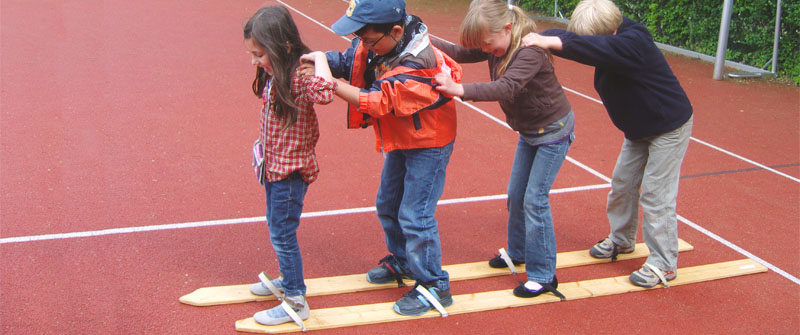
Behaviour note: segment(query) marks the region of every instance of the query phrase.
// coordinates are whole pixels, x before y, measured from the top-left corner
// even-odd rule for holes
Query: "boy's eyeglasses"
[[[385,32],[381,37],[374,41],[368,41],[362,38],[361,40],[363,44],[367,47],[373,47],[383,39],[387,34]]]

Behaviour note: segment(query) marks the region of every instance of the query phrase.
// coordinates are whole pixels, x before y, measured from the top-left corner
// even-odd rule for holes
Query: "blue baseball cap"
[[[350,0],[350,4],[345,15],[331,26],[332,30],[337,34],[342,36],[354,33],[368,24],[379,24],[397,22],[401,20],[405,17],[405,0]]]

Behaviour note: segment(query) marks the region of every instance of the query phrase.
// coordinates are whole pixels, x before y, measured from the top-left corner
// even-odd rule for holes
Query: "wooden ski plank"
[[[305,322],[307,330],[322,329],[425,318],[441,317],[439,313],[433,310],[421,316],[412,317],[397,315],[392,308],[394,302],[319,309],[312,309],[310,316]],[[454,304],[446,308],[449,314],[459,314],[555,302],[560,300],[550,293],[531,299],[514,297],[511,289],[501,290],[459,295],[453,296]],[[768,271],[765,267],[750,259],[738,260],[684,268],[679,269],[679,276],[670,282],[670,286],[675,286],[745,275]],[[661,288],[660,284],[655,288],[647,289],[630,284],[627,276],[620,276],[559,284],[559,291],[565,295],[568,300],[573,300]],[[251,318],[236,321],[236,331],[259,333],[280,333],[300,331],[299,325],[288,323],[276,326],[265,326],[258,324]]]
[[[183,296],[179,299],[182,303],[195,306],[209,306],[257,301],[274,300],[274,296],[257,296],[250,293],[249,288],[250,284],[239,284],[241,285],[220,286],[199,288],[193,292]],[[384,289],[397,287],[397,283],[379,284],[374,284],[367,282],[365,273],[348,275],[306,279],[307,289],[306,296],[314,296],[347,293],[362,291]],[[485,261],[442,266],[449,274],[451,281],[466,280],[511,274],[507,268],[500,269],[490,268]],[[557,268],[562,268],[610,262],[610,259],[597,259],[590,256],[587,250],[557,253]],[[637,243],[634,253],[618,255],[618,260],[623,260],[646,257],[649,255],[649,250],[644,243]],[[683,240],[679,239],[679,252],[693,250],[693,246]],[[521,273],[525,272],[524,265],[518,265],[516,270]],[[405,280],[406,284],[413,284],[412,280]]]

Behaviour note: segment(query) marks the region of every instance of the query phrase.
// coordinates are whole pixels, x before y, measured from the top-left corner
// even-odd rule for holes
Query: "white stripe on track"
[[[107,229],[101,230],[79,232],[3,238],[0,238],[0,244],[31,242],[36,241],[66,239],[143,232],[169,230],[205,227],[260,222],[266,222],[266,217],[257,217],[233,219],[215,220],[159,225]],[[375,206],[346,209],[302,213],[301,218],[309,218],[375,212]],[[437,205],[445,205],[506,199],[508,195],[500,194],[501,195],[482,196],[452,199],[440,200]],[[601,184],[599,185],[591,185],[558,189],[551,190],[550,194],[557,194],[593,190],[611,187],[607,184]]]
[[[697,230],[741,254],[763,265],[773,271],[788,279],[796,284],[800,285],[800,279],[790,274],[755,255],[747,251],[733,243],[728,241],[716,234],[698,225],[679,215],[677,217],[680,221]]]
[[[322,27],[335,35],[336,35],[348,41],[348,42],[352,40],[348,38],[347,37],[336,34],[335,33],[332,29],[326,26],[320,22],[303,13],[299,11],[293,7],[280,0],[276,1],[281,4],[300,15],[304,17]]]
[[[691,227],[709,236],[723,244],[771,269],[782,276],[800,285],[800,281],[795,277],[769,263],[719,236],[696,224],[680,216],[677,216],[685,223]],[[768,170],[795,181],[800,182],[797,178],[784,174],[748,159],[691,137],[691,139],[700,143],[749,163]],[[611,179],[595,170],[567,156],[566,159],[570,162],[576,165],[590,173],[610,183]],[[506,123],[501,121],[475,106],[457,99],[457,101],[487,117],[493,121],[502,125],[509,129],[511,129]],[[595,102],[602,104],[602,101],[565,87],[564,89]],[[446,42],[453,43],[437,36],[431,35],[431,36]],[[314,21],[324,27],[323,25],[314,20]]]
[[[754,161],[741,156],[713,145],[693,137],[689,138],[696,142],[709,147],[713,149],[739,159],[763,169],[774,173],[787,178],[796,182],[800,183],[800,179],[794,177],[776,170],[760,163]]]
[[[600,100],[595,98],[579,92],[575,90],[562,86],[563,89],[577,95],[582,97],[600,104],[602,104],[604,103]]]

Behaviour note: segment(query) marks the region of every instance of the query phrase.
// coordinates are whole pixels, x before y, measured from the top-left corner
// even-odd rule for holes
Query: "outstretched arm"
[[[333,77],[330,70],[325,53],[319,51],[315,51],[308,54],[305,54],[300,57],[301,67],[301,71],[304,74],[309,74],[312,67],[314,72],[313,72],[315,76],[319,76],[329,82],[333,82]]]
[[[325,54],[321,52],[313,52],[300,56],[300,62],[299,71],[301,75],[302,87],[302,98],[313,103],[322,104],[329,104],[333,99],[334,91],[337,84],[330,71]]]
[[[337,86],[335,92],[336,96],[346,101],[350,104],[357,105],[359,104],[359,97],[360,89],[347,83],[340,81]]]
[[[539,47],[543,49],[549,49],[559,51],[563,49],[563,45],[561,39],[557,36],[546,36],[535,33],[530,33],[523,37],[522,41],[524,46],[535,46]]]
[[[434,80],[437,82],[436,90],[448,96],[453,96],[462,97],[464,94],[464,90],[462,85],[458,83],[455,83],[450,75],[442,72],[435,74]]]

